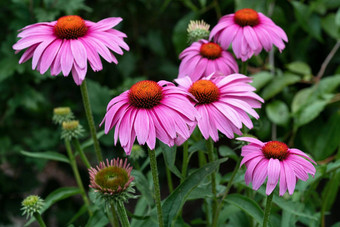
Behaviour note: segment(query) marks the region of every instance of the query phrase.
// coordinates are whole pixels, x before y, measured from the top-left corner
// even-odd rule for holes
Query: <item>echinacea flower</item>
[[[258,55],[262,50],[263,47],[267,52],[271,50],[273,45],[274,45],[278,48],[280,52],[286,47],[283,41],[288,42],[287,34],[269,18],[263,14],[252,9],[245,8],[237,11],[236,13],[223,16],[212,30],[210,34],[210,38],[217,42],[226,50],[232,43],[232,48],[237,58],[240,58],[243,62],[255,55]]]
[[[50,72],[52,76],[58,75],[61,71],[64,76],[68,76],[71,71],[74,81],[79,86],[85,78],[87,70],[87,59],[93,71],[98,71],[102,70],[102,64],[99,55],[103,57],[106,61],[110,62],[119,63],[111,51],[121,55],[124,53],[122,49],[129,50],[128,45],[124,42],[125,34],[112,28],[122,21],[122,19],[114,17],[104,19],[96,23],[91,21],[83,20],[81,17],[74,15],[60,17],[57,21],[36,23],[25,27],[21,29],[18,35],[21,39],[17,43],[13,45],[13,49],[18,53],[22,50],[27,48],[18,62],[23,63],[32,58],[32,70],[36,69],[43,75],[50,67]]]
[[[89,187],[93,188],[96,192],[100,193],[101,197],[106,200],[116,200],[114,199],[122,200],[126,200],[131,197],[130,193],[135,191],[131,187],[131,183],[135,178],[131,175],[132,167],[127,162],[126,158],[124,162],[122,159],[117,158],[110,161],[106,158],[106,162],[100,162],[98,166],[89,168],[90,182]]]
[[[197,81],[193,82],[190,77],[187,77],[175,80],[178,84],[194,96],[195,99],[189,98],[190,100],[195,106],[201,117],[197,120],[199,129],[206,140],[210,137],[216,142],[219,139],[218,134],[218,130],[229,138],[234,138],[234,133],[240,135],[242,134],[240,130],[243,124],[250,129],[253,125],[247,112],[258,120],[259,116],[253,108],[260,108],[263,101],[263,99],[253,92],[255,88],[248,84],[252,79],[248,77],[240,74],[234,74],[221,78],[212,78],[212,75]]]
[[[172,83],[165,81],[154,82],[154,81],[145,80],[136,83],[129,90],[114,98],[110,101],[107,107],[107,112],[101,124],[105,123],[105,134],[115,126],[114,140],[116,145],[118,137],[121,145],[128,156],[129,155],[136,136],[139,144],[147,144],[152,151],[155,148],[156,138],[169,146],[182,142],[182,138],[187,139],[191,136],[188,127],[194,125],[197,117],[197,112],[193,106],[186,97],[188,93],[182,89],[178,88]]]
[[[179,56],[181,60],[178,78],[188,76],[194,81],[201,79],[204,76],[214,73],[217,75],[221,74],[226,76],[230,74],[238,72],[238,66],[236,61],[230,53],[223,49],[216,43],[205,40],[200,40],[195,42],[190,46],[184,50]]]
[[[309,178],[308,173],[314,176],[316,171],[314,166],[310,162],[316,164],[310,157],[300,150],[293,148],[288,148],[288,146],[282,142],[276,141],[262,142],[257,139],[249,137],[241,137],[236,139],[239,140],[249,142],[250,144],[243,146],[241,155],[243,158],[240,166],[245,164],[247,168],[245,175],[245,180],[246,184],[252,183],[253,190],[258,190],[268,176],[266,190],[266,194],[270,195],[280,180],[279,191],[279,195],[283,196],[288,189],[289,194],[292,195],[294,191],[296,183],[298,179],[305,181]]]

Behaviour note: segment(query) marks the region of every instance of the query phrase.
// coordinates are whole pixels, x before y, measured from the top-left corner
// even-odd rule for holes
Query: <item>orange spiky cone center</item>
[[[153,81],[148,80],[144,80],[136,83],[130,89],[128,96],[130,104],[134,106],[134,107],[141,108],[149,109],[159,104],[163,97],[162,88],[162,87],[155,82]]]
[[[197,100],[199,105],[200,104],[208,104],[217,101],[219,98],[220,93],[218,87],[212,82],[208,80],[199,80],[195,82],[194,82],[189,89],[189,91]]]
[[[58,19],[57,22],[54,27],[54,31],[55,35],[61,39],[76,39],[85,35],[87,34],[88,28],[86,25],[84,20],[80,17],[76,15],[71,15],[67,16],[64,16]]]
[[[243,27],[244,26],[255,26],[259,24],[259,19],[258,14],[255,10],[247,8],[239,10],[234,14],[234,22],[239,25]]]
[[[278,159],[281,161],[287,158],[288,154],[289,154],[288,150],[288,146],[285,143],[277,141],[269,141],[271,142],[267,142],[262,148],[262,151],[264,155],[267,159],[274,158],[274,159]]]
[[[215,59],[221,57],[222,53],[222,49],[218,44],[211,42],[203,44],[202,45],[200,49],[200,54],[204,57],[210,59]]]

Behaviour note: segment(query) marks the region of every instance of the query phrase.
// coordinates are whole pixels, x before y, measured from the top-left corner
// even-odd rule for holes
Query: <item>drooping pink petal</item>
[[[255,169],[253,175],[252,183],[253,185],[253,189],[257,191],[264,182],[267,176],[268,162],[268,160],[266,159],[262,159],[258,164]]]
[[[294,191],[296,183],[296,177],[293,170],[287,162],[288,161],[282,161],[282,162],[284,166],[285,173],[287,186],[289,194],[292,195]]]
[[[275,159],[271,158],[268,163],[268,178],[266,190],[266,194],[269,195],[270,195],[276,186],[278,182],[280,174],[280,161],[277,159]]]

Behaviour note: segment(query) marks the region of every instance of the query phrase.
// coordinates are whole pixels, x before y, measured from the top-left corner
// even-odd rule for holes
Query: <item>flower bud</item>
[[[39,196],[35,195],[31,195],[27,197],[22,201],[22,206],[23,214],[21,215],[27,215],[27,219],[28,218],[32,217],[34,213],[40,213],[42,208],[44,204],[44,201]]]
[[[53,117],[52,119],[55,124],[61,124],[65,121],[69,121],[73,119],[74,117],[74,116],[70,108],[68,107],[57,107],[59,108],[54,108],[53,113]]]
[[[196,20],[196,21],[191,20],[189,24],[187,29],[188,35],[188,41],[190,44],[199,40],[204,39],[208,40],[210,32],[210,30],[209,32],[210,25],[206,23],[202,20],[200,21]]]

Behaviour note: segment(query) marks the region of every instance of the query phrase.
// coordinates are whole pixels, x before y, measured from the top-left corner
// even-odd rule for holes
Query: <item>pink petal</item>
[[[278,182],[280,174],[280,161],[277,159],[275,159],[271,158],[268,163],[268,178],[266,190],[266,194],[269,195],[270,195],[276,186]]]
[[[249,142],[257,145],[261,147],[262,148],[265,144],[259,140],[255,138],[251,137],[239,137],[235,139],[238,140]]]
[[[136,133],[137,139],[139,144],[145,144],[146,141],[148,137],[149,131],[149,120],[148,115],[146,112],[146,110],[141,108],[142,109],[138,109],[138,110],[134,124],[134,129]]]
[[[266,159],[262,159],[258,164],[255,169],[253,175],[252,183],[253,185],[253,189],[257,191],[264,182],[267,176],[268,162],[268,160]]]
[[[87,65],[87,53],[85,48],[81,41],[77,39],[70,39],[70,45],[71,51],[76,63],[77,63],[80,68],[85,68]]]
[[[284,195],[287,190],[287,184],[286,179],[285,168],[283,162],[280,162],[280,168],[281,166],[280,173],[280,190],[279,195],[282,196]]]
[[[316,164],[316,162],[310,158],[310,157],[300,150],[294,148],[290,148],[288,151],[293,154],[295,154],[306,158],[313,163]]]
[[[286,177],[286,181],[289,194],[292,195],[294,191],[296,183],[296,177],[294,173],[293,168],[292,170],[289,164],[287,164],[287,161],[282,161],[284,165],[284,168]]]
[[[42,58],[40,66],[40,73],[43,74],[46,72],[51,65],[53,61],[56,57],[60,47],[62,43],[62,40],[58,39],[57,39],[53,42],[47,47],[42,55]]]

